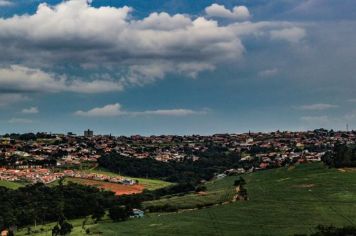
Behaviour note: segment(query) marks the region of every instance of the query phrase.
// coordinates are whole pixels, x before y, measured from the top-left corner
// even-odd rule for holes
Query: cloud
[[[151,110],[140,112],[132,112],[129,114],[136,115],[150,115],[167,116],[184,116],[200,114],[206,114],[207,111],[196,111],[188,109],[161,109],[157,110]]]
[[[271,69],[267,69],[259,72],[258,75],[261,77],[269,77],[277,75],[279,71],[277,68],[273,68]]]
[[[9,89],[25,91],[29,90],[68,91],[87,93],[118,91],[123,90],[122,86],[141,85],[165,78],[167,74],[177,74],[194,78],[201,72],[214,70],[219,64],[235,62],[242,58],[246,50],[241,40],[242,36],[265,34],[274,29],[273,38],[296,41],[296,35],[293,23],[280,22],[236,22],[220,25],[218,21],[204,17],[195,17],[184,14],[171,15],[165,12],[159,13],[154,12],[141,19],[137,19],[132,16],[133,8],[127,6],[121,7],[95,7],[85,0],[68,0],[55,5],[41,3],[33,14],[17,15],[6,18],[0,18],[0,63],[3,68],[10,68],[9,61],[16,61],[20,66],[22,73],[38,74],[43,79],[39,82],[33,78],[28,81],[14,78],[14,81],[24,81],[28,87],[20,84],[9,81],[0,74],[0,79]],[[59,68],[65,68],[69,65],[86,71],[89,77],[93,68],[98,73],[109,73],[116,82],[99,79],[97,81],[73,80],[49,71],[55,71]],[[219,16],[215,9],[220,9],[222,16],[239,20],[246,20],[250,15],[247,8],[243,6],[236,7],[231,11],[222,6],[214,4],[207,8],[208,16]],[[297,28],[299,33],[302,29]],[[287,27],[287,31],[282,31]]]
[[[285,40],[291,43],[299,43],[306,35],[305,29],[298,27],[290,27],[292,28],[287,28],[279,30],[274,30],[270,32],[270,35],[272,39]]]
[[[322,125],[327,125],[329,123],[329,119],[328,116],[303,116],[305,117],[301,117],[301,119],[302,121],[310,124],[319,125],[324,126]]]
[[[114,103],[116,104],[110,104],[103,107],[94,108],[90,110],[86,111],[82,111],[80,110],[75,112],[74,114],[78,116],[93,117],[113,117],[126,115],[135,116],[149,116],[153,115],[158,116],[185,116],[199,114],[206,114],[208,110],[196,111],[188,109],[162,109],[154,110],[140,111],[132,112],[128,111],[124,111],[119,103]]]
[[[27,114],[35,114],[39,113],[39,109],[36,107],[29,107],[31,108],[26,108],[22,110],[22,113]]]
[[[49,73],[45,72],[40,69],[34,69],[19,65],[12,65],[5,68],[0,68],[0,91],[7,92],[17,93],[22,92],[67,92],[90,93],[99,93],[113,91],[120,91],[123,87],[117,82],[105,80],[84,81],[82,80],[70,80],[64,76],[59,76]]]
[[[246,20],[250,18],[250,13],[247,7],[243,6],[238,6],[234,7],[232,11],[231,11],[223,6],[225,5],[220,5],[215,3],[210,6],[206,7],[205,10],[206,14],[210,17],[215,17],[232,19],[239,20]]]
[[[105,68],[115,68],[127,71],[127,67],[151,64],[155,61],[157,65],[163,61],[181,68],[181,72],[186,72],[184,65],[188,63],[202,63],[210,68],[217,63],[226,60],[239,58],[243,55],[244,48],[239,38],[225,26],[219,26],[217,22],[200,17],[194,19],[186,15],[177,14],[172,16],[167,13],[153,13],[140,20],[134,20],[130,15],[133,9],[127,6],[119,8],[113,7],[102,7],[98,8],[92,7],[86,0],[74,0],[63,2],[54,6],[43,3],[39,4],[37,11],[32,15],[14,16],[10,18],[0,19],[0,48],[2,52],[0,56],[0,61],[18,60],[30,67],[47,65],[72,63],[85,67],[89,66]],[[188,75],[194,75],[200,71],[202,67],[190,67],[186,70]]]
[[[81,116],[94,117],[109,117],[122,115],[123,113],[121,110],[121,105],[117,103],[115,104],[110,104],[103,107],[98,108],[94,108],[90,110],[86,111],[82,111],[80,110],[76,112],[75,111],[75,115]]]
[[[356,103],[356,99],[352,98],[354,99],[348,99],[347,101],[352,103]]]
[[[13,5],[13,2],[12,2],[8,0],[0,0],[0,7],[5,7]]]
[[[17,124],[28,124],[33,123],[33,121],[29,119],[19,118],[13,118],[9,120],[8,119],[8,123]]]
[[[317,104],[303,105],[298,107],[298,109],[303,110],[319,111],[331,109],[339,107],[336,105],[330,104],[318,103]]]
[[[20,94],[8,93],[2,93],[4,94],[0,94],[0,107],[7,106],[12,104],[29,100],[29,98],[25,96]]]

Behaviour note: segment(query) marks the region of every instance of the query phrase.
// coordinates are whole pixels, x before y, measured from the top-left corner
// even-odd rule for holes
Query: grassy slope
[[[338,226],[356,224],[356,171],[341,172],[335,169],[327,169],[318,163],[298,166],[290,169],[286,168],[264,171],[246,175],[247,187],[250,200],[245,202],[240,202],[204,209],[177,213],[149,214],[142,219],[132,220],[120,223],[102,222],[100,224],[91,226],[91,232],[100,232],[104,235],[234,235],[292,235],[298,233],[309,233],[319,224],[333,224]],[[211,191],[229,189],[233,182],[233,178],[227,178],[212,184],[207,188]],[[76,227],[74,235],[81,235]]]
[[[0,186],[5,187],[11,189],[16,189],[20,187],[24,186],[24,185],[20,183],[7,181],[1,180],[0,181]]]
[[[145,202],[143,205],[146,207],[153,205],[157,206],[158,205],[162,206],[163,205],[169,205],[175,207],[179,209],[188,209],[195,208],[199,205],[214,204],[231,201],[236,192],[234,185],[233,187],[234,180],[237,178],[232,176],[233,177],[228,177],[223,180],[219,180],[206,183],[207,191],[203,194],[199,194],[193,193],[182,196],[168,196],[158,200]]]
[[[166,187],[170,185],[172,185],[172,183],[167,182],[160,180],[152,179],[140,178],[128,177],[128,178],[136,180],[138,180],[140,184],[144,185],[145,189],[152,190],[153,190]],[[119,176],[119,175],[101,168],[99,169],[95,168],[97,169],[93,169],[85,171],[85,172],[103,174],[103,175],[112,176]]]
[[[317,224],[349,225],[356,222],[356,172],[343,172],[333,169],[329,170],[318,164],[310,165],[301,165],[293,169],[284,168],[254,173],[246,176],[248,192],[250,200],[246,202],[240,202],[201,210],[178,213],[154,215],[148,216],[144,219],[130,221],[118,224],[105,223],[95,227],[106,235],[166,235],[170,235],[291,235],[298,233],[309,233]]]

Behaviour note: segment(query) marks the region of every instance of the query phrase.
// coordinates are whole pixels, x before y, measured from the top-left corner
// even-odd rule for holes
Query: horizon
[[[354,43],[356,39],[356,3],[351,0],[331,1],[307,0],[275,1],[243,0],[153,1],[125,0],[121,1],[97,0],[50,0],[46,1],[0,0],[0,115],[0,132],[22,133],[46,130],[54,133],[68,131],[79,133],[90,126],[98,133],[128,134],[207,134],[233,132],[247,132],[247,127],[252,130],[268,131],[277,130],[312,130],[321,127],[337,130],[345,129],[345,124],[356,128],[356,69],[354,65],[356,50]]]
[[[103,136],[124,137],[138,136],[145,137],[149,137],[153,136],[157,137],[162,136],[203,136],[226,135],[237,135],[250,134],[248,133],[255,134],[259,134],[282,133],[295,133],[302,132],[300,133],[309,132],[313,132],[317,130],[323,130],[337,132],[355,132],[356,130],[351,129],[347,130],[340,130],[328,129],[320,127],[315,129],[305,130],[280,130],[262,131],[250,130],[242,132],[229,132],[217,133],[201,134],[197,133],[185,134],[175,134],[171,133],[161,134],[141,134],[137,133],[127,134],[119,134],[107,133],[109,134],[101,133],[96,133],[95,130],[89,129],[89,130],[94,132],[93,136]],[[4,133],[0,133],[0,137],[7,135],[15,134],[19,134],[19,135],[32,133],[35,134],[40,133],[52,135],[71,135],[80,137],[84,136],[84,133],[87,129],[80,132],[67,131],[65,132],[56,132],[42,131],[18,133],[10,132]]]

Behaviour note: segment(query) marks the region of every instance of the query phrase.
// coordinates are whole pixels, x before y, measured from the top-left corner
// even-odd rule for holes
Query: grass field
[[[283,168],[258,172],[244,176],[247,182],[249,201],[243,201],[225,205],[211,207],[198,210],[184,211],[176,213],[147,214],[143,219],[131,220],[120,223],[103,222],[91,225],[91,232],[103,235],[225,235],[283,235],[306,234],[311,233],[318,224],[342,226],[356,224],[356,171],[349,170],[343,171],[335,169],[327,169],[319,163],[300,165],[293,168]],[[233,178],[228,178],[209,184],[208,191],[219,191],[223,189],[229,189],[233,182]],[[76,232],[71,235],[83,235]],[[186,197],[185,201],[190,201]]]
[[[162,180],[150,179],[142,178],[126,177],[128,178],[136,180],[140,183],[139,184],[143,185],[145,189],[149,190],[153,190],[166,187],[172,185],[172,183],[163,181]],[[96,169],[92,169],[83,171],[84,172],[90,173],[94,173],[101,174],[109,176],[121,176],[117,174],[106,170],[101,168],[94,168]]]
[[[174,208],[183,209],[190,209],[198,207],[203,205],[224,203],[225,202],[231,201],[233,197],[236,193],[235,187],[233,185],[235,179],[236,181],[236,176],[230,176],[232,177],[227,177],[223,180],[218,180],[206,183],[207,191],[200,193],[193,193],[181,196],[177,195],[178,196],[169,196],[156,200],[152,201],[144,202],[143,207],[148,208],[151,206],[162,206],[166,205],[171,206]]]
[[[0,186],[5,187],[11,189],[16,189],[23,186],[25,185],[17,182],[13,182],[2,180],[0,180]]]

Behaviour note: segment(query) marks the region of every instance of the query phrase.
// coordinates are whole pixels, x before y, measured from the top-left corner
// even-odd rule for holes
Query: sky
[[[356,129],[356,1],[352,0],[174,0],[66,0],[0,0],[0,133],[48,132],[57,133],[73,132],[79,134],[88,128],[99,134],[127,135],[196,134],[233,133],[284,130],[310,130],[322,127],[335,130]]]

